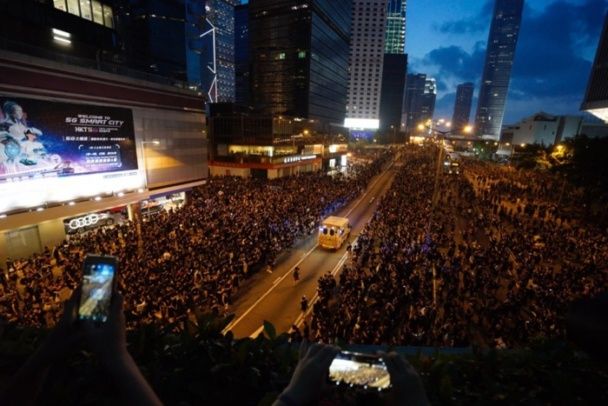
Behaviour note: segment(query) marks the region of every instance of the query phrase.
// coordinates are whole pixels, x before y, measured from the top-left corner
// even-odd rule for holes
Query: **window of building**
[[[104,23],[105,26],[110,28],[114,28],[113,21],[113,12],[112,8],[106,5],[103,5]]]
[[[54,0],[54,7],[57,9],[64,11],[64,12],[67,11],[66,2],[65,0]]]
[[[90,21],[92,20],[91,4],[91,0],[80,0],[80,12],[81,17]]]
[[[103,12],[101,3],[97,0],[92,0],[92,7],[93,21],[96,23],[104,25],[103,24]]]
[[[305,59],[306,57],[306,51],[299,51],[298,54],[298,58],[301,59]]]
[[[69,13],[79,16],[80,14],[78,0],[67,0],[67,9]]]
[[[113,19],[113,11],[111,7],[101,3],[99,0],[54,0],[53,3],[56,9],[73,14],[82,18],[105,26],[109,28],[114,28]]]

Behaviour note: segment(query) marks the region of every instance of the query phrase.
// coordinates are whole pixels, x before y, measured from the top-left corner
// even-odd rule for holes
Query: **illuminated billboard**
[[[145,184],[143,176],[138,170],[132,111],[128,109],[10,97],[0,95],[0,213],[19,208],[26,208],[83,197],[141,187]]]

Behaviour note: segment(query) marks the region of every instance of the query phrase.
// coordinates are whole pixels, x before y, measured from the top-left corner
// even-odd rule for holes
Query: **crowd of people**
[[[319,285],[319,300],[314,304],[311,325],[306,327],[311,339],[328,341],[341,340],[354,343],[402,345],[512,347],[524,344],[536,337],[564,337],[565,318],[569,303],[581,297],[592,297],[606,288],[608,280],[608,233],[590,222],[578,205],[577,197],[581,192],[554,175],[526,171],[520,172],[510,167],[472,160],[463,162],[464,175],[441,175],[433,204],[436,149],[422,148],[405,153],[391,188],[381,201],[378,209],[353,246],[351,257],[335,285],[324,279]]]
[[[187,203],[183,208],[160,213],[139,225],[129,222],[111,227],[100,228],[69,239],[63,244],[27,258],[8,261],[7,268],[0,278],[0,315],[11,322],[31,326],[51,326],[55,324],[64,302],[79,284],[82,276],[81,266],[87,253],[114,255],[119,259],[119,287],[124,296],[127,326],[132,327],[143,324],[160,324],[173,326],[179,330],[195,311],[223,313],[227,310],[242,281],[263,267],[272,266],[278,254],[315,230],[323,217],[345,205],[361,192],[373,176],[380,172],[392,155],[388,152],[373,152],[364,157],[369,163],[352,167],[347,176],[328,176],[321,173],[309,173],[272,180],[228,177],[212,179],[189,194]]]

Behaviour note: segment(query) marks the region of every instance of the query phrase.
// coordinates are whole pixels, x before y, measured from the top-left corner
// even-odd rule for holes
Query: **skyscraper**
[[[384,54],[384,60],[382,78],[380,113],[380,128],[384,130],[392,130],[401,131],[401,123],[407,72],[407,54]]]
[[[406,82],[406,88],[404,100],[404,116],[402,120],[408,133],[414,131],[419,124],[424,123],[428,120],[433,118],[436,98],[436,82],[434,78],[430,78],[425,74],[408,74]]]
[[[316,0],[305,2],[295,2],[291,0],[257,0],[249,4],[249,27],[252,61],[252,93],[254,107],[266,114],[294,116],[321,120],[332,123],[340,123],[344,121],[348,80],[348,59],[352,5],[350,1]]]
[[[469,122],[474,88],[474,84],[469,82],[457,86],[456,98],[452,120],[452,128],[458,132],[462,132]]]
[[[605,18],[603,30],[599,41],[593,66],[588,83],[585,98],[581,108],[595,115],[604,121],[608,123],[608,12]]]
[[[350,47],[348,91],[345,126],[350,128],[365,129],[379,129],[381,87],[384,55],[387,0],[354,0],[353,4],[352,31]]]
[[[384,58],[382,76],[382,83],[380,101],[380,126],[383,130],[394,131],[402,131],[401,122],[404,94],[405,90],[405,81],[407,73],[407,56],[405,53],[405,22],[406,0],[389,0],[387,4]]]
[[[386,22],[385,45],[385,54],[405,54],[405,48],[406,16],[406,0],[388,0],[387,7]]]
[[[484,68],[479,97],[475,123],[476,135],[497,140],[499,139],[503,120],[511,73],[520,26],[523,8],[523,0],[496,0],[489,35]]]
[[[235,96],[235,33],[234,28],[235,20],[234,16],[235,6],[239,4],[239,0],[205,0],[204,20],[203,36],[203,48],[202,55],[204,68],[203,69],[202,82],[203,89],[207,92],[210,102],[235,102]]]
[[[235,8],[235,44],[234,48],[235,52],[235,102],[240,105],[249,105],[250,101],[250,65],[251,65],[249,45],[249,7],[247,4],[239,5]]]

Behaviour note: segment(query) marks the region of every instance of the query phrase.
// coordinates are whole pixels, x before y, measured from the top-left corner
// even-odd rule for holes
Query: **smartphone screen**
[[[342,351],[335,357],[330,366],[329,371],[329,376],[331,380],[337,384],[341,383],[352,386],[359,386],[365,389],[375,389],[382,391],[390,386],[390,377],[385,363],[380,357],[372,355]]]
[[[117,270],[117,260],[113,257],[107,257],[87,256],[84,264],[82,285],[78,316],[78,320],[85,320],[97,322],[103,322],[107,321],[109,314],[115,275]]]

